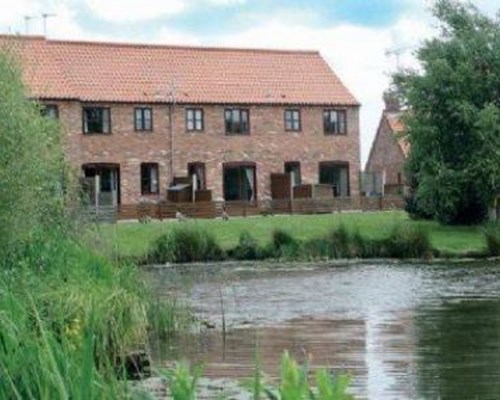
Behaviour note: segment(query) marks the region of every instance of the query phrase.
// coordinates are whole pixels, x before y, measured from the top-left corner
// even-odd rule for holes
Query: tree
[[[0,253],[1,257],[0,264],[7,263],[9,259],[25,249],[35,237],[46,238],[49,230],[61,225],[65,209],[65,197],[63,187],[68,182],[60,139],[59,127],[56,122],[41,116],[39,104],[28,98],[21,80],[21,71],[11,50],[7,47],[0,49]]]
[[[478,223],[484,220],[500,191],[500,14],[495,18],[490,18],[480,13],[473,5],[451,0],[438,0],[433,6],[433,14],[440,22],[440,32],[438,37],[426,41],[416,54],[421,68],[399,72],[393,76],[394,82],[408,110],[405,117],[407,130],[406,134],[412,150],[407,165],[407,173],[411,188],[410,204],[414,215],[434,218],[444,223]]]

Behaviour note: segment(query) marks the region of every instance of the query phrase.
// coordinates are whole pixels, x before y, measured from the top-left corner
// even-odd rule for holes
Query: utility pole
[[[47,19],[50,18],[54,17],[57,15],[53,13],[42,13],[43,23],[43,27],[44,37],[47,37]]]

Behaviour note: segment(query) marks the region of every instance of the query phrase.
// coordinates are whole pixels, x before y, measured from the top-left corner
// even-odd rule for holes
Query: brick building
[[[47,115],[59,118],[65,134],[65,147],[68,160],[83,177],[98,177],[96,189],[103,204],[130,204],[146,199],[163,199],[176,177],[186,177],[199,189],[210,189],[214,200],[254,200],[270,197],[270,173],[291,172],[295,183],[329,183],[338,197],[359,195],[359,104],[317,51],[255,50],[86,42],[59,41],[33,36],[0,36],[0,41],[18,57],[23,69],[23,77],[31,97],[43,104]]]
[[[402,119],[402,113],[397,96],[389,91],[384,94],[385,109],[383,110],[379,126],[370,151],[368,160],[365,169],[367,176],[372,176],[376,180],[381,182],[374,187],[379,187],[379,191],[385,193],[396,192],[400,192],[403,188],[405,184],[404,165],[408,156],[409,150],[409,144],[404,137],[404,125]]]

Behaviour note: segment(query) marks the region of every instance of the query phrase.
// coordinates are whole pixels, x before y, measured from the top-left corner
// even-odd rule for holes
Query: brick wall
[[[299,161],[301,165],[302,183],[318,183],[319,161],[348,161],[349,165],[351,196],[359,195],[359,108],[353,107],[347,110],[348,133],[344,136],[325,136],[323,130],[323,107],[300,107],[302,131],[290,132],[284,130],[284,106],[250,106],[250,136],[226,136],[224,124],[224,107],[216,105],[201,106],[204,110],[204,130],[200,132],[187,132],[185,124],[185,107],[178,104],[173,111],[173,160],[171,156],[169,105],[153,105],[153,132],[135,132],[133,109],[141,104],[93,104],[91,105],[111,107],[111,135],[82,135],[82,103],[73,101],[54,103],[59,106],[59,116],[66,134],[66,150],[69,161],[80,171],[83,163],[115,163],[120,165],[121,204],[131,204],[141,199],[140,186],[140,164],[144,162],[160,164],[160,198],[164,198],[171,176],[186,176],[188,162],[205,162],[207,187],[213,190],[213,200],[223,199],[223,162],[255,161],[257,170],[257,191],[259,200],[270,196],[270,173],[284,172],[284,161]]]
[[[366,172],[376,173],[382,175],[384,170],[386,173],[386,179],[385,183],[388,185],[393,185],[404,184],[404,164],[406,160],[402,151],[386,119],[382,118],[380,126],[374,141],[366,167]],[[401,182],[399,182],[398,174],[400,174]]]

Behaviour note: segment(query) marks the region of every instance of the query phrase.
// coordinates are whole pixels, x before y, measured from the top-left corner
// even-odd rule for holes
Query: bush
[[[271,249],[269,252],[270,256],[272,254],[276,258],[299,258],[300,256],[301,246],[299,241],[293,237],[287,232],[279,229],[273,230],[272,237]]]
[[[331,248],[331,254],[333,258],[349,258],[356,255],[353,251],[352,243],[353,243],[351,235],[342,223],[339,227],[335,228],[328,234],[327,239],[329,241]]]
[[[392,230],[388,238],[379,241],[380,257],[397,258],[426,258],[432,255],[432,248],[427,231],[420,227],[405,225],[399,225]]]
[[[212,234],[196,225],[195,224],[180,224],[159,237],[153,244],[147,260],[152,263],[181,263],[200,262],[217,261],[224,258],[224,253]]]
[[[493,256],[500,256],[500,224],[496,223],[496,224],[492,223],[485,228],[484,233],[487,245],[488,255]]]
[[[375,258],[380,257],[380,247],[376,240],[373,240],[365,237],[360,234],[357,230],[352,236],[352,251],[357,257],[362,258]]]
[[[238,245],[228,253],[229,257],[238,260],[257,260],[261,259],[266,258],[267,255],[265,250],[260,247],[256,239],[247,232],[242,232],[240,235]]]
[[[305,259],[330,259],[334,257],[332,253],[332,248],[331,244],[329,240],[325,238],[316,238],[305,241],[303,245],[303,251],[302,253]]]

